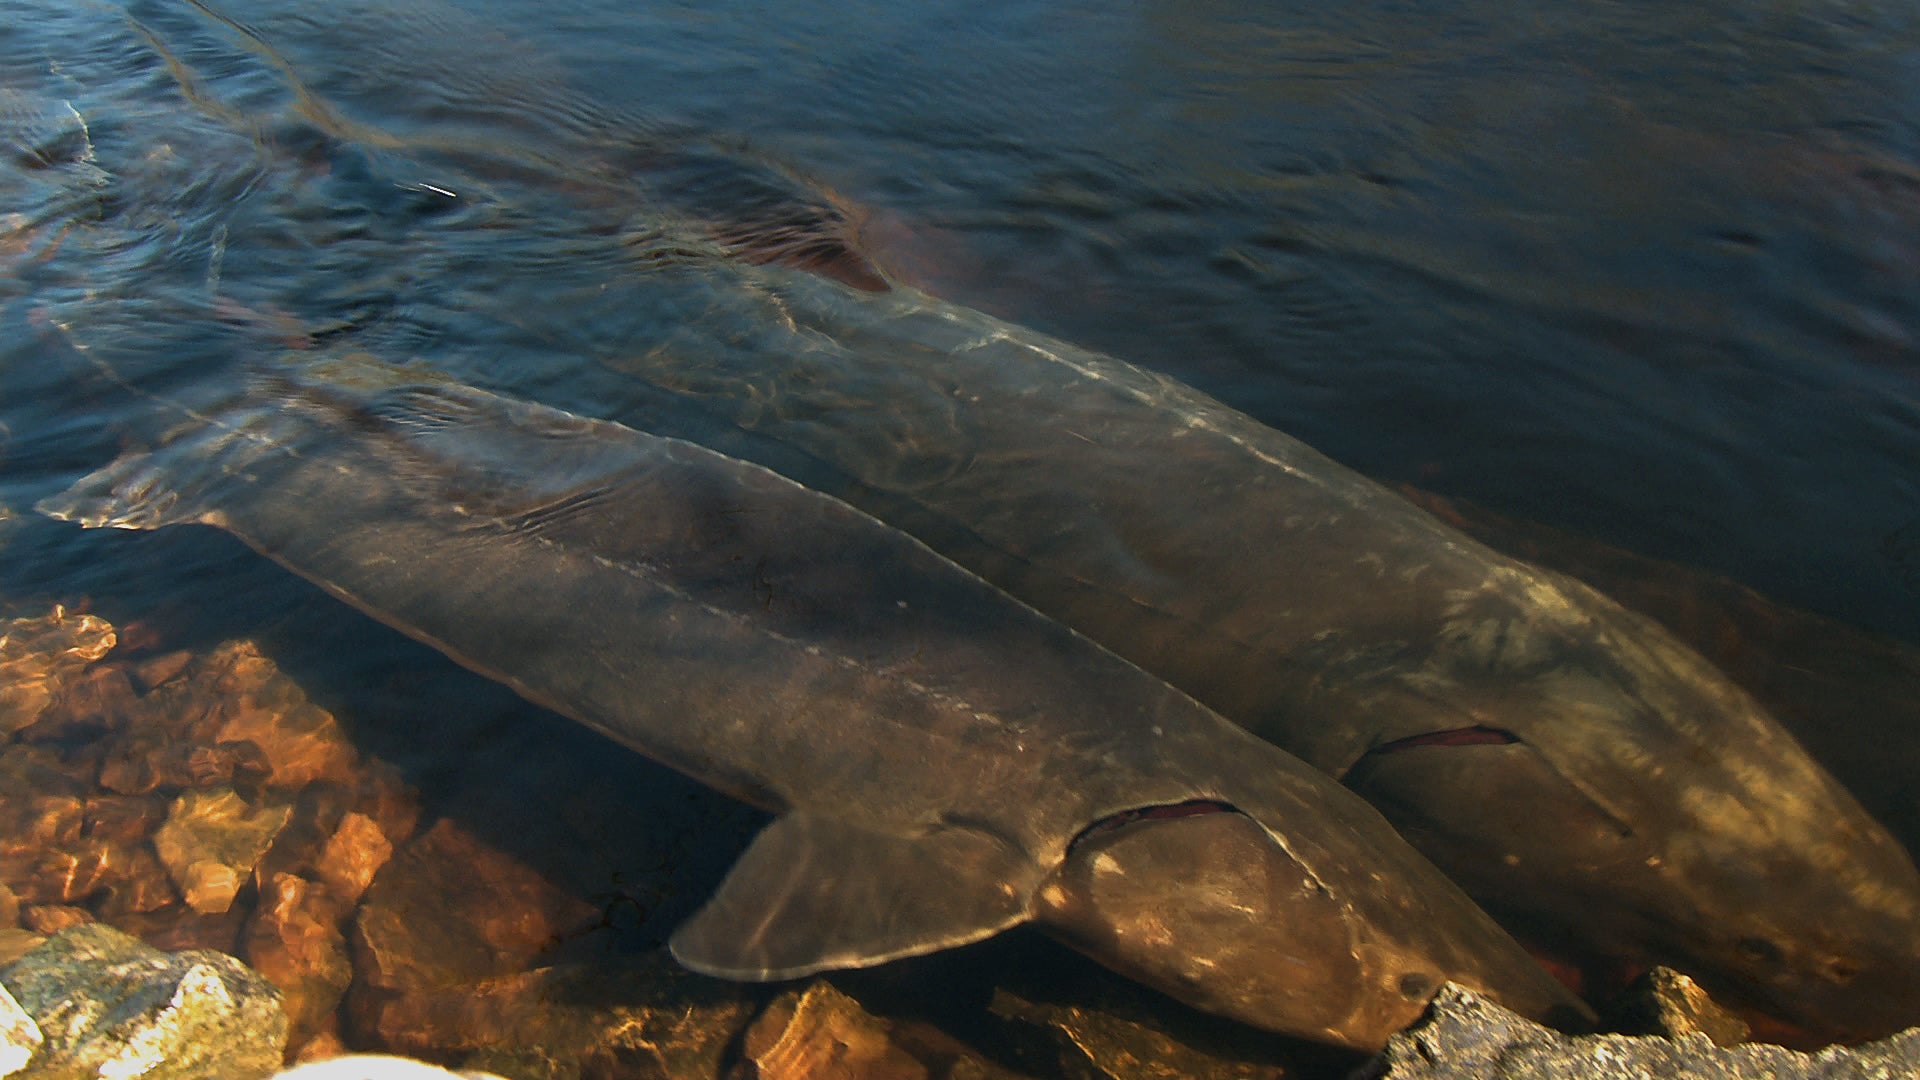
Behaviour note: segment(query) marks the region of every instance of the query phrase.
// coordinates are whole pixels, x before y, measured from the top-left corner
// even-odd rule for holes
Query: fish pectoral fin
[[[707,904],[675,932],[669,947],[683,966],[706,975],[745,981],[766,981],[801,977],[822,970],[861,967],[971,943],[1027,920],[1043,871],[1027,854],[992,833],[958,826],[910,836],[873,831],[841,820],[797,813],[777,819],[757,837]]]

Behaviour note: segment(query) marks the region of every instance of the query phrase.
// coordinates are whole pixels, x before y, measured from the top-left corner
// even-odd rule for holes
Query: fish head
[[[1920,1023],[1920,877],[1908,852],[1751,697],[1649,620],[1608,605],[1580,605],[1580,632],[1534,640],[1508,624],[1502,631],[1504,658],[1454,667],[1438,690],[1430,669],[1417,693],[1405,693],[1397,730],[1420,732],[1381,743],[1347,770],[1343,782],[1381,810],[1411,843],[1524,939],[1566,956],[1600,958],[1624,967],[1662,964],[1687,973],[1719,997],[1787,1021],[1814,1041],[1862,1041]]]
[[[1220,804],[1191,804],[1132,812],[1094,827],[1075,842],[1063,864],[1037,895],[1036,923],[1107,966],[1197,1008],[1266,1029],[1366,1052],[1377,1051],[1391,1034],[1416,1020],[1446,980],[1474,983],[1528,1014],[1579,1028],[1588,1021],[1584,1008],[1538,968],[1476,909],[1462,923],[1443,895],[1432,912],[1419,884],[1370,866],[1353,867],[1372,882],[1387,882],[1406,906],[1383,919],[1292,854],[1255,819]]]

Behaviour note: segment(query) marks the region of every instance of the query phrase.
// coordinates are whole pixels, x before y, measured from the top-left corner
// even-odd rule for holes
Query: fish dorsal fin
[[[797,813],[777,819],[757,837],[707,904],[675,932],[670,944],[676,959],[694,971],[729,979],[759,981],[795,978],[823,970],[861,967],[974,942],[1027,920],[1043,870],[1013,845],[987,832],[957,826],[910,837],[873,831],[835,819]]]

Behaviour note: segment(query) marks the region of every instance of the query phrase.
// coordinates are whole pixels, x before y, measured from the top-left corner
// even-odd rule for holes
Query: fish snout
[[[1409,840],[1526,941],[1630,967],[1663,964],[1692,976],[1723,1001],[1755,1008],[1798,1027],[1807,1045],[1881,1037],[1920,1022],[1920,874],[1897,841],[1775,727],[1762,730],[1771,737],[1730,740],[1715,756],[1693,755],[1653,739],[1586,739],[1565,725],[1504,740],[1410,740],[1361,760],[1346,776],[1345,784],[1377,806]]]
[[[1110,968],[1196,1007],[1279,1033],[1372,1052],[1394,1032],[1415,1021],[1445,981],[1492,982],[1494,995],[1542,1017],[1561,1007],[1580,1010],[1537,968],[1508,981],[1482,979],[1471,961],[1461,963],[1451,943],[1426,951],[1422,935],[1440,936],[1455,927],[1443,918],[1437,926],[1371,926],[1337,882],[1327,882],[1282,847],[1262,824],[1228,806],[1204,804],[1212,813],[1166,807],[1096,826],[1075,842],[1065,862],[1038,894],[1037,923]],[[1523,965],[1534,967],[1502,934],[1498,936]],[[1418,893],[1421,882],[1397,882],[1398,888]]]
[[[1825,867],[1793,867],[1770,875],[1772,880],[1752,890],[1755,901],[1747,913],[1733,919],[1709,942],[1694,942],[1705,985],[1733,1003],[1748,1004],[1790,1023],[1796,1030],[1781,1040],[1810,1048],[1834,1042],[1855,1043],[1881,1038],[1920,1024],[1920,878],[1902,851],[1882,867],[1868,853],[1838,874]]]

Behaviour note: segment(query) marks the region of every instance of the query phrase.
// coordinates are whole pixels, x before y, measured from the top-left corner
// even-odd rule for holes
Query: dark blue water
[[[779,332],[774,308],[689,290],[633,290],[634,272],[712,248],[752,192],[800,192],[844,217],[868,259],[896,282],[1170,373],[1380,479],[1413,485],[1742,582],[1777,602],[1905,641],[1920,641],[1920,37],[1908,8],[1886,4],[1209,4],[767,4],[150,2],[0,3],[0,585],[20,603],[89,598],[105,610],[198,607],[228,635],[277,624],[285,604],[325,604],[222,539],[87,535],[34,517],[33,503],[160,431],[151,396],[211,405],[237,394],[253,364],[359,350],[710,442],[743,438],[684,395],[619,399],[592,362],[680,343],[758,341]],[[374,667],[412,663],[411,646],[372,633]]]
[[[839,193],[867,215],[875,259],[940,294],[1173,373],[1378,477],[1456,494],[1739,578],[1780,599],[1911,638],[1920,634],[1920,430],[1913,344],[1916,214],[1913,29],[1904,9],[1871,4],[1768,9],[1601,5],[1538,12],[1509,5],[1216,8],[1200,5],[807,6],[741,8],[409,3],[327,8],[251,3],[226,10],[272,52],[184,5],[134,5],[133,14],[205,92],[192,107],[149,41],[111,6],[48,13],[22,6],[7,28],[9,79],[33,109],[89,109],[98,152],[138,158],[112,185],[119,263],[153,258],[164,219],[173,258],[225,248],[225,292],[243,306],[249,290],[318,303],[346,277],[413,281],[442,301],[461,286],[389,249],[297,282],[252,273],[239,235],[257,218],[274,253],[345,230],[383,243],[435,211],[431,194],[394,188],[461,175],[516,184],[514,215],[543,197],[608,226],[633,207],[638,146],[717,138]],[[298,145],[317,108],[352,146],[318,178]],[[87,261],[88,289],[113,290],[114,270]],[[578,257],[553,236],[543,258]],[[140,148],[166,145],[178,156],[158,162]],[[496,294],[475,315],[516,306]]]

